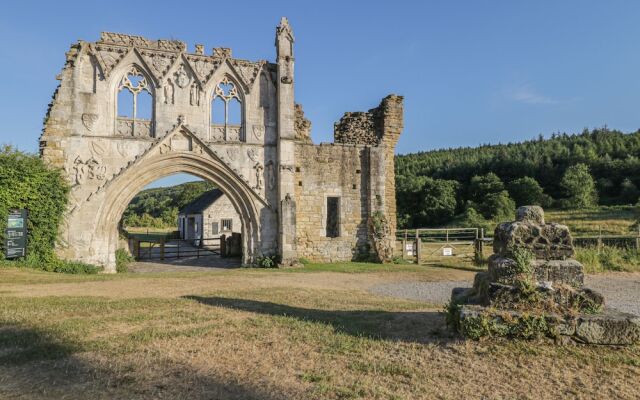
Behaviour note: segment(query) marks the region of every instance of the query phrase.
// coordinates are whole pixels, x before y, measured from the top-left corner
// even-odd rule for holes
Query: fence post
[[[484,242],[484,230],[482,227],[479,232],[480,232],[480,235],[478,235],[478,230],[476,230],[475,251],[475,257],[476,263],[480,265],[484,263],[484,256],[483,252]]]
[[[222,257],[226,257],[226,236],[227,235],[223,234],[221,235],[220,236],[220,256]]]
[[[406,252],[407,236],[407,231],[405,228],[404,233],[404,237],[402,241],[402,246],[401,253],[403,260],[406,256]]]
[[[160,240],[160,259],[163,260],[165,259],[165,240],[163,236]]]
[[[636,251],[639,251],[640,249],[640,221],[638,224],[638,231],[637,236],[635,240],[636,247]]]
[[[140,241],[139,239],[135,239],[134,244],[134,249],[136,256],[136,257],[139,262],[140,258]]]
[[[416,229],[415,238],[415,248],[416,260],[416,264],[420,265],[421,251],[421,241],[419,235],[419,229]]]
[[[597,240],[597,250],[600,254],[603,246],[602,235],[602,230],[600,226],[599,227],[599,234]]]
[[[177,242],[177,253],[176,258],[180,258],[180,247],[181,239],[178,239]]]

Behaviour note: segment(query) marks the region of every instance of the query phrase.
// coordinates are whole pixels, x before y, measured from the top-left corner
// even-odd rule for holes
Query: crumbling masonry
[[[310,138],[311,123],[305,118],[302,107],[294,103],[294,35],[288,22],[284,17],[275,31],[276,62],[243,60],[232,57],[231,49],[219,47],[207,55],[202,44],[189,53],[185,43],[175,40],[152,40],[137,36],[104,32],[96,43],[81,41],[71,46],[46,118],[40,145],[42,158],[52,166],[64,169],[72,188],[68,210],[61,226],[57,251],[61,257],[103,265],[106,271],[115,272],[115,252],[119,245],[118,224],[125,208],[134,195],[154,180],[175,173],[189,173],[211,181],[224,191],[242,219],[243,263],[253,263],[259,255],[278,256],[282,264],[296,264],[301,257],[316,261],[343,261],[371,255],[374,251],[369,220],[372,215],[383,215],[388,223],[389,240],[395,233],[396,208],[393,159],[395,146],[403,127],[402,96],[387,96],[378,107],[366,113],[347,113],[335,127],[335,144],[313,145]]]

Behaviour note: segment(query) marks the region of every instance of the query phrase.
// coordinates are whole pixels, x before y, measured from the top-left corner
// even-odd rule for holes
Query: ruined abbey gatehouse
[[[103,32],[97,42],[78,41],[66,54],[66,63],[58,78],[60,82],[47,113],[40,145],[41,155],[48,164],[63,169],[72,187],[68,207],[56,247],[60,257],[102,265],[108,273],[115,271],[115,250],[122,245],[118,226],[126,206],[141,189],[163,176],[185,172],[212,182],[225,193],[241,217],[242,263],[251,264],[261,255],[277,256],[283,265],[294,264],[302,257],[312,261],[345,261],[376,252],[373,236],[394,238],[396,214],[393,154],[403,125],[402,97],[391,95],[383,99],[379,106],[366,112],[348,112],[335,124],[334,143],[314,145],[309,136],[311,125],[294,99],[294,35],[287,20],[283,18],[275,31],[276,62],[235,59],[230,48],[215,48],[208,52],[201,44],[191,49],[178,40],[152,40],[138,36]],[[387,222],[381,230],[379,218]]]

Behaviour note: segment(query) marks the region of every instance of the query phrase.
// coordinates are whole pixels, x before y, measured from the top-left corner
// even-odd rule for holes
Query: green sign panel
[[[5,233],[5,255],[7,259],[17,258],[26,256],[27,236],[27,216],[28,214],[26,209],[13,209],[9,211]]]

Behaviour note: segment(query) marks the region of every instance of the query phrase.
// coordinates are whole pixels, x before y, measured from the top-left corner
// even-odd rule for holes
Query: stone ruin
[[[273,61],[236,59],[230,48],[217,47],[206,53],[204,45],[196,44],[193,52],[183,41],[158,39],[103,31],[98,41],[79,41],[70,47],[54,95],[46,115],[40,145],[42,159],[51,166],[62,170],[71,186],[68,205],[60,225],[56,253],[61,258],[104,266],[105,272],[115,272],[116,250],[120,247],[119,222],[129,201],[143,188],[154,180],[177,173],[189,173],[211,182],[224,192],[240,216],[242,264],[253,264],[261,257],[278,257],[281,266],[297,265],[300,258],[316,262],[338,262],[374,256],[381,231],[373,232],[369,221],[381,214],[388,225],[384,231],[388,238],[395,238],[396,209],[394,159],[395,147],[403,128],[403,97],[391,94],[367,112],[347,113],[335,127],[333,143],[314,144],[309,137],[312,125],[295,97],[295,38],[289,21],[283,17],[275,30],[275,51]]]
[[[567,226],[554,223],[545,223],[543,209],[537,206],[527,206],[518,208],[516,221],[499,224],[494,233],[494,254],[489,258],[488,271],[476,274],[473,288],[457,288],[453,290],[449,310],[450,322],[462,335],[476,339],[484,336],[522,338],[549,337],[561,343],[570,342],[612,345],[629,345],[640,341],[640,317],[605,307],[605,298],[600,293],[584,287],[584,270],[582,264],[573,258],[574,249],[571,235]]]

